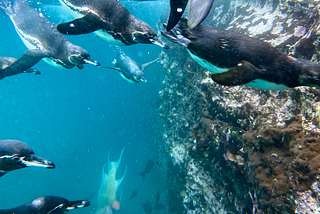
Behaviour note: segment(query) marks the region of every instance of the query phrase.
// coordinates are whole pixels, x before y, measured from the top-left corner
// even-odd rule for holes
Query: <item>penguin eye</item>
[[[83,57],[80,55],[78,55],[77,58],[79,60],[83,60]]]
[[[22,159],[25,161],[31,161],[32,160],[31,156],[26,156]]]
[[[144,37],[148,39],[149,38],[153,38],[153,36],[152,35],[144,34]]]
[[[14,161],[20,161],[20,157],[16,156],[18,155],[14,155],[10,158]]]

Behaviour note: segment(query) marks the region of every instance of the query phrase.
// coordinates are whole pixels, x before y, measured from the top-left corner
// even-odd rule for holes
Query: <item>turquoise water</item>
[[[136,174],[142,171],[148,159],[164,162],[163,156],[159,156],[158,147],[160,136],[161,121],[158,115],[157,106],[158,92],[161,86],[162,76],[161,68],[159,63],[155,63],[146,69],[145,73],[148,83],[132,84],[124,80],[116,71],[98,68],[92,65],[85,65],[84,69],[80,70],[76,68],[65,70],[55,69],[42,61],[33,67],[40,71],[42,75],[22,74],[6,78],[0,81],[0,139],[17,139],[25,142],[30,145],[38,156],[54,161],[56,168],[52,170],[31,167],[11,172],[1,178],[0,183],[0,209],[16,207],[46,195],[56,195],[72,200],[88,200],[92,203],[89,207],[77,210],[72,213],[94,213],[100,184],[102,167],[107,160],[108,152],[112,147],[111,160],[117,160],[122,148],[126,147],[120,166],[119,177],[123,174],[126,164],[129,168],[121,186],[123,194],[119,213],[144,213],[141,204],[149,200],[154,205],[154,197],[157,191],[162,191],[161,203],[165,204],[165,179],[164,170],[156,166],[146,177],[144,181]],[[67,37],[71,42],[84,48],[90,53],[92,59],[99,61],[102,66],[113,66],[112,62],[118,52],[117,48],[99,39],[92,34]],[[8,56],[18,58],[23,54],[26,48],[16,33],[9,18],[1,12],[0,17],[0,56]],[[130,12],[156,29],[156,24],[160,17],[166,17],[169,10],[168,2],[124,2]],[[162,49],[153,45],[134,45],[127,47],[121,47],[123,51],[140,65],[157,58]],[[61,14],[60,8],[56,8],[50,12],[50,19],[56,22],[66,18],[68,14]],[[136,188],[139,194],[131,201],[127,200]],[[47,9],[46,16],[50,11],[50,5],[40,6]],[[32,6],[38,5],[34,2]]]

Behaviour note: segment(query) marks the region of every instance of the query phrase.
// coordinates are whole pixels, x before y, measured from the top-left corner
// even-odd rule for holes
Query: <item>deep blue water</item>
[[[144,181],[136,174],[143,170],[148,159],[152,158],[164,162],[163,156],[159,156],[158,145],[160,143],[159,130],[161,130],[161,121],[158,115],[157,106],[158,92],[161,86],[162,74],[160,65],[156,63],[147,68],[144,72],[149,83],[131,84],[124,80],[116,71],[98,68],[92,65],[85,65],[84,69],[80,70],[76,68],[65,70],[56,69],[42,61],[33,67],[41,71],[41,75],[22,74],[6,78],[0,81],[0,139],[17,139],[25,142],[31,146],[37,155],[53,161],[57,167],[53,170],[31,167],[11,172],[1,178],[0,183],[0,208],[12,208],[29,202],[39,197],[47,195],[56,195],[72,200],[80,200],[85,199],[91,201],[91,206],[74,211],[74,213],[95,213],[97,196],[101,180],[102,167],[107,160],[108,152],[112,148],[111,159],[115,160],[119,157],[122,147],[126,147],[120,167],[119,178],[127,165],[128,169],[126,176],[121,185],[123,196],[119,213],[144,213],[141,204],[148,200],[154,203],[154,197],[157,191],[162,191],[161,203],[165,203],[165,177],[163,169],[155,167],[146,177]],[[99,39],[92,34],[67,37],[71,42],[84,48],[88,51],[93,59],[98,61],[104,66],[113,66],[112,62],[118,52],[117,48]],[[0,11],[0,56],[8,56],[18,58],[23,54],[26,48],[16,33],[9,18]],[[129,2],[125,4],[131,13],[148,23],[156,30],[156,23],[161,16],[166,16],[169,10],[168,2]],[[134,45],[127,47],[121,47],[123,51],[140,65],[157,58],[162,49],[153,45]],[[51,20],[58,22],[67,16],[57,13],[52,10],[50,14]],[[138,189],[138,196],[130,202],[128,199],[134,189]]]

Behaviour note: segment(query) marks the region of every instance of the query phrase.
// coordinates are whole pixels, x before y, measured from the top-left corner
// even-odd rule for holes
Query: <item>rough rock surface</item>
[[[170,189],[170,205],[169,213],[284,213],[314,213],[320,211],[318,196],[320,191],[318,182],[320,178],[320,125],[320,89],[303,87],[281,91],[266,91],[243,86],[229,87],[216,84],[212,81],[208,72],[194,62],[183,47],[170,43],[171,48],[163,53],[162,63],[164,75],[163,88],[160,92],[159,110],[164,122],[164,134],[165,148],[171,157],[168,174]],[[318,10],[320,6],[312,2],[244,0],[226,2],[217,0],[204,24],[238,31],[260,38],[296,57],[317,61],[319,54],[318,48],[319,42],[318,33],[319,27]]]

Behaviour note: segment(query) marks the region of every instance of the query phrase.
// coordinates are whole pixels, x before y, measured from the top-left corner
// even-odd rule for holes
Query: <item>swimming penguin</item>
[[[17,59],[10,57],[0,57],[0,79],[2,79],[6,77],[11,76],[22,73],[29,73],[37,75],[41,74],[40,73],[38,70],[32,69],[26,69],[25,71],[17,70],[19,71],[14,71],[11,69],[5,69],[7,68],[14,63]]]
[[[28,49],[20,59],[7,68],[8,72],[16,72],[23,71],[28,69],[42,59],[49,64],[59,68],[72,68],[76,65],[79,69],[83,68],[83,64],[89,63],[97,66],[101,65],[99,63],[90,59],[90,56],[86,50],[69,42],[65,37],[65,36],[58,32],[54,26],[49,20],[32,8],[30,7],[28,3],[22,0],[14,0],[13,3],[6,0],[2,0],[0,3],[0,9],[9,16],[14,26],[16,31]]]
[[[117,191],[120,185],[126,174],[127,169],[127,165],[123,175],[120,179],[116,179],[116,176],[124,150],[124,148],[123,148],[119,158],[118,161],[112,162],[111,162],[109,158],[111,150],[109,151],[108,158],[108,167],[106,167],[106,163],[104,166],[102,172],[102,180],[98,194],[97,210],[96,214],[112,214],[114,209],[115,210],[119,210],[120,208],[120,204],[118,200],[116,199]]]
[[[0,177],[1,177],[8,172],[18,169],[19,169],[31,166],[40,167],[51,169],[55,168],[55,164],[50,161],[42,158],[35,155],[31,147],[25,143],[21,141],[17,140],[0,140]]]
[[[188,27],[192,29],[193,28],[197,26],[206,18],[209,13],[211,8],[214,1],[215,0],[190,0],[189,4],[188,23]],[[179,21],[184,12],[188,2],[188,0],[170,0],[170,13],[168,21],[166,28],[167,31],[170,31]]]
[[[114,64],[116,68],[108,67],[100,67],[103,68],[107,68],[115,70],[117,70],[120,75],[126,80],[131,83],[138,83],[142,82],[146,83],[147,81],[143,72],[146,67],[159,60],[161,58],[158,58],[148,63],[143,64],[141,70],[138,65],[134,60],[127,56],[123,53],[119,54],[118,52],[117,58],[114,60]]]
[[[279,90],[299,86],[320,86],[320,65],[306,60],[293,58],[284,53],[279,51],[274,47],[256,38],[231,31],[203,26],[200,25],[193,29],[187,28],[187,19],[181,19],[177,27],[168,32],[162,31],[162,34],[171,41],[186,47],[191,57],[203,67],[213,73],[211,76],[214,81],[220,84],[230,86],[245,84],[244,85],[262,89]]]
[[[86,207],[90,205],[90,202],[85,200],[71,201],[68,200],[64,198],[56,196],[46,196],[34,200],[31,202],[21,206],[14,208],[10,209],[6,209],[0,210],[0,214],[54,214],[52,213],[59,214],[63,214],[69,211],[79,208]]]
[[[146,23],[132,15],[118,0],[59,0],[60,2],[68,11],[72,15],[77,19],[58,25],[57,28],[61,33],[72,35],[84,34],[93,32],[98,36],[106,41],[116,45],[131,45],[139,43],[150,44],[155,44],[167,49],[166,44],[158,38],[156,32]]]

